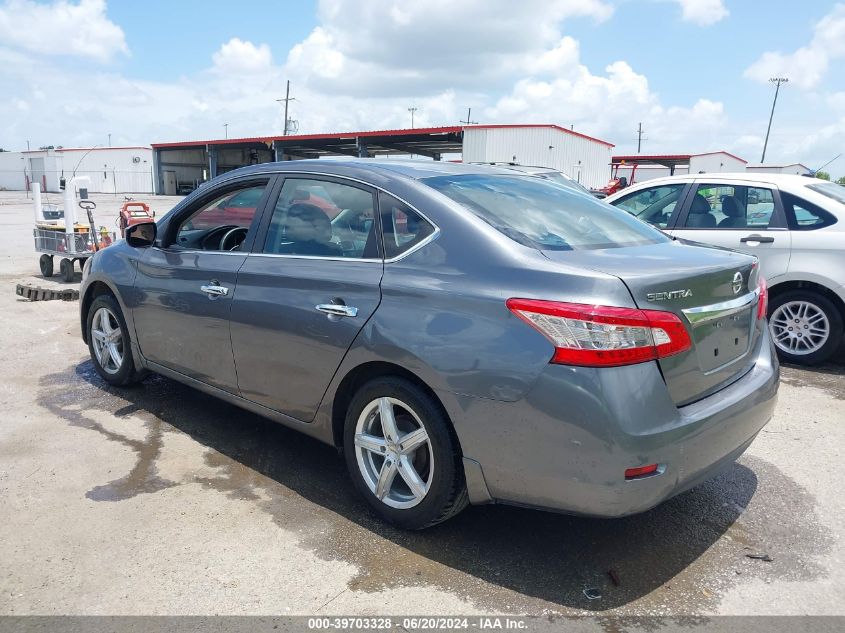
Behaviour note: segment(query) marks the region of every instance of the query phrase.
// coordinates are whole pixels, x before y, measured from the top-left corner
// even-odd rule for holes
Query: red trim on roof
[[[636,155],[628,155],[612,156],[612,162],[631,161],[653,160],[652,161],[660,160],[679,161],[688,160],[693,156],[688,154],[671,155],[665,154],[667,155],[645,155],[640,154]]]
[[[467,129],[481,129],[536,128],[549,128],[558,130],[579,137],[602,144],[609,147],[615,147],[615,145],[606,141],[557,125],[553,124],[486,124],[482,125],[477,125],[467,126]]]
[[[61,148],[57,148],[54,150],[58,152],[75,151],[95,151],[118,150],[126,150],[133,149],[148,150],[152,148],[149,146],[122,146],[118,147],[97,147],[91,148],[85,147],[69,148],[65,147]]]
[[[725,151],[717,151],[694,154],[678,154],[674,155],[668,154],[664,154],[642,155],[644,154],[612,156],[612,162],[618,162],[623,160],[628,161],[657,160],[680,161],[685,160],[689,160],[693,157],[721,154],[731,157],[744,163],[747,163],[747,161],[737,156]]]
[[[431,135],[455,133],[461,133],[463,128],[459,126],[445,126],[441,127],[417,128],[387,130],[360,131],[352,132],[268,136],[231,139],[223,139],[196,141],[188,141],[150,144],[155,149],[175,147],[233,144],[252,142],[257,143],[268,143],[278,140],[298,141],[313,140],[338,140],[348,138],[352,140],[358,137],[372,138],[370,137],[403,136],[414,134],[427,134]]]

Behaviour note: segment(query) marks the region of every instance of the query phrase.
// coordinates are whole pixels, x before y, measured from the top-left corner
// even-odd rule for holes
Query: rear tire
[[[843,316],[835,304],[823,295],[810,290],[795,289],[774,296],[769,309],[769,323],[770,331],[780,358],[785,362],[810,366],[822,363],[835,353],[842,341],[843,333]]]
[[[42,254],[39,260],[40,269],[43,277],[48,278],[52,277],[54,273],[53,257],[47,254]]]
[[[461,511],[468,503],[460,450],[449,420],[441,405],[416,384],[398,377],[382,377],[368,382],[355,394],[347,411],[344,433],[344,452],[348,470],[355,486],[380,517],[401,528],[415,530],[425,528],[446,520]],[[384,427],[381,419],[388,419]]]
[[[138,383],[145,377],[146,372],[135,370],[129,334],[121,309],[114,297],[106,294],[96,297],[91,303],[86,322],[86,330],[90,356],[97,373],[108,383],[115,386],[126,386]]]

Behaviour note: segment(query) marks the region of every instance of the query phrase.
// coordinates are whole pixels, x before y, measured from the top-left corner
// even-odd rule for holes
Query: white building
[[[596,188],[606,185],[609,178],[613,144],[560,126],[548,124],[524,125],[480,125],[463,127],[462,162],[511,162],[523,165],[549,167],[562,171],[588,187]]]
[[[711,152],[695,154],[672,154],[652,155],[640,154],[624,156],[614,156],[612,160],[614,176],[626,178],[630,184],[654,178],[676,175],[711,173],[742,172],[746,170],[747,161],[726,151]]]
[[[747,164],[746,171],[754,173],[776,173],[787,174],[804,175],[810,173],[810,168],[800,163],[795,163],[791,164],[780,165],[768,164]]]
[[[65,148],[16,152],[0,152],[0,189],[13,190],[27,190],[32,182],[40,182],[43,191],[60,192],[60,179],[64,177],[69,180],[72,175],[88,176],[90,180],[89,191],[93,193],[152,193],[154,184],[152,149],[144,146],[123,147]]]

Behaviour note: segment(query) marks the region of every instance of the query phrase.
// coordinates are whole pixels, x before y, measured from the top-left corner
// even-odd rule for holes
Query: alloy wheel
[[[434,469],[432,446],[427,432],[419,417],[408,404],[391,397],[382,397],[372,401],[364,407],[357,421],[354,440],[356,460],[364,481],[372,493],[383,503],[393,508],[404,509],[414,507],[423,501],[431,486]]]
[[[96,311],[92,320],[91,334],[95,356],[103,371],[111,375],[118,374],[123,363],[125,348],[124,341],[120,325],[115,315],[108,308],[102,307]]]
[[[795,355],[806,355],[817,351],[825,345],[830,335],[830,323],[826,313],[813,303],[806,301],[790,301],[777,307],[773,312],[769,321],[770,327],[775,345],[784,352]]]

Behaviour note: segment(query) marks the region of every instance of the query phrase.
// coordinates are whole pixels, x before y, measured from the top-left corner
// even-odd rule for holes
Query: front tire
[[[43,277],[48,278],[52,277],[54,273],[53,257],[47,254],[42,254],[39,260],[39,264],[41,272]]]
[[[770,307],[769,324],[771,334],[779,355],[786,362],[810,366],[819,364],[827,360],[837,349],[842,341],[843,331],[843,317],[835,305],[824,296],[815,292],[800,289],[790,290],[778,295],[773,299]]]
[[[461,511],[468,503],[460,451],[449,420],[441,405],[416,384],[398,377],[383,377],[367,382],[354,396],[347,411],[344,433],[344,452],[348,470],[356,487],[375,511],[384,519],[404,529],[422,529],[446,520]]]
[[[105,381],[114,386],[127,386],[141,381],[145,374],[136,370],[132,356],[129,332],[117,301],[111,295],[100,295],[94,299],[89,309],[86,323],[89,352],[96,371]]]

